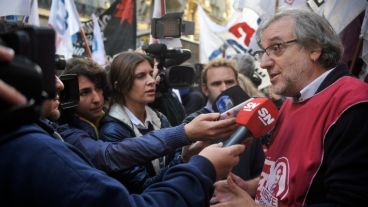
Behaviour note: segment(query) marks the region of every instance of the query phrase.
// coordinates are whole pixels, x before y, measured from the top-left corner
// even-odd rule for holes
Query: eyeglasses
[[[284,47],[288,44],[289,44],[299,41],[296,39],[292,39],[294,40],[291,40],[274,44],[262,50],[257,51],[255,52],[255,56],[257,60],[261,60],[265,52],[268,56],[279,56],[281,55],[283,51],[282,52],[283,47]]]

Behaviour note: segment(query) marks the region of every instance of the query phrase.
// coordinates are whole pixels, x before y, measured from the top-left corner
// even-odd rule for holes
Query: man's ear
[[[310,59],[314,62],[315,62],[320,58],[321,54],[321,49],[320,48],[313,51],[310,52]]]
[[[201,87],[203,93],[207,98],[208,96],[208,88],[206,84],[202,84]]]

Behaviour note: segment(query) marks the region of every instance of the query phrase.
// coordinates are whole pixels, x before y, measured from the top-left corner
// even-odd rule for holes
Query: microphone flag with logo
[[[212,107],[215,112],[219,112],[222,113],[239,104],[249,99],[251,97],[246,93],[244,92],[242,88],[238,85],[236,85],[222,92],[216,99]]]
[[[236,132],[224,143],[224,146],[231,146],[231,145],[243,143],[246,138],[250,136],[257,138],[267,134],[274,128],[276,121],[278,113],[278,109],[273,103],[272,101],[267,98],[255,98],[246,102],[246,103],[239,112],[236,117],[236,123],[240,125]]]

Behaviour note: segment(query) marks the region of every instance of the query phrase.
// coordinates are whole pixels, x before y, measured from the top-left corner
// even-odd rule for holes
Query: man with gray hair
[[[262,50],[257,52],[260,62],[260,66],[268,71],[272,85],[272,89],[276,94],[289,97],[282,105],[274,131],[267,147],[266,158],[261,176],[251,181],[244,181],[238,178],[222,181],[216,184],[216,191],[211,203],[218,203],[213,206],[358,206],[368,202],[368,173],[362,170],[368,168],[368,109],[368,85],[358,79],[350,77],[346,65],[338,65],[343,53],[341,41],[327,20],[313,12],[301,10],[284,10],[262,23],[257,31],[257,37]]]

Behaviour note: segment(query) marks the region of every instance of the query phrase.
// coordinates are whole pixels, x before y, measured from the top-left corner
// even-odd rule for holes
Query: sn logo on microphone
[[[252,102],[247,103],[245,106],[244,104],[243,110],[250,112],[257,107],[260,103]]]
[[[271,115],[267,109],[266,108],[262,108],[258,110],[258,115],[259,115],[258,117],[265,126],[272,124],[275,120]]]

